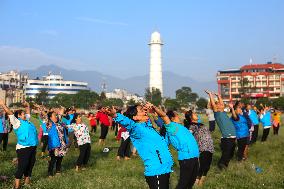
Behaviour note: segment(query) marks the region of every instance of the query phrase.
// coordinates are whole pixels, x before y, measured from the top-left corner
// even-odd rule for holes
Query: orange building
[[[277,98],[284,95],[284,64],[267,62],[267,64],[257,64],[243,65],[240,69],[236,69],[222,70],[218,71],[217,76],[218,90],[225,102],[240,100],[242,98],[247,98],[254,99],[262,97]]]

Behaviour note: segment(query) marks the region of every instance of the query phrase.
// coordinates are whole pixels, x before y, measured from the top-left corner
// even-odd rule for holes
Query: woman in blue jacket
[[[129,132],[130,138],[134,146],[137,150],[139,155],[144,163],[145,169],[144,173],[145,177],[150,189],[169,189],[169,183],[170,173],[172,172],[173,160],[165,140],[153,127],[145,110],[142,106],[136,105],[128,108],[124,115],[117,113],[115,109],[107,109],[108,114],[113,117],[114,121],[122,125]]]
[[[244,160],[244,153],[249,140],[249,132],[247,120],[243,114],[242,109],[239,107],[234,107],[233,104],[229,104],[229,106],[231,110],[232,115],[231,119],[234,125],[236,130],[237,144],[238,145],[237,158],[238,161]]]
[[[198,161],[199,153],[198,145],[194,137],[190,131],[180,123],[179,116],[173,111],[168,111],[167,114],[155,106],[150,103],[146,104],[151,108],[163,119],[166,130],[166,137],[171,145],[176,149],[178,153],[178,157],[180,168],[180,177],[178,182],[177,189],[192,188],[195,182],[198,173],[199,165]]]
[[[22,110],[17,110],[14,115],[8,107],[7,107],[2,99],[0,99],[0,105],[9,116],[10,122],[13,126],[13,129],[16,135],[17,139],[16,151],[17,155],[18,163],[17,170],[15,174],[15,183],[14,188],[20,188],[20,182],[23,175],[25,179],[24,180],[26,185],[30,185],[30,179],[32,172],[36,159],[36,150],[38,143],[37,132],[36,128],[33,123],[29,122],[30,114],[30,108],[28,103],[23,104],[26,106],[26,111]]]
[[[48,118],[47,128],[48,136],[48,147],[50,159],[48,169],[48,174],[51,178],[54,174],[53,171],[55,164],[56,166],[56,174],[60,174],[61,172],[61,163],[63,159],[67,152],[67,142],[68,144],[66,131],[64,128],[58,121],[57,115],[56,113],[52,111],[47,114]]]

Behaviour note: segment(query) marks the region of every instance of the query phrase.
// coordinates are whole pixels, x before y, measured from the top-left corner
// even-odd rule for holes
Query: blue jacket
[[[5,128],[4,130],[5,124],[5,117],[3,116],[1,117],[0,118],[0,133],[4,133],[4,132]]]
[[[175,122],[171,122],[170,124],[166,125],[165,125],[167,132],[166,137],[168,137],[169,143],[177,150],[178,154],[178,160],[183,160],[193,158],[198,158],[199,156],[199,150],[198,145],[194,137],[190,131],[187,128],[180,124]]]
[[[173,160],[169,150],[166,142],[164,138],[160,136],[158,132],[153,128],[150,122],[137,123],[125,116],[117,112],[117,117],[113,120],[122,125],[122,126],[126,128],[130,135],[130,139],[137,150],[144,164],[145,168],[144,175],[147,176],[154,176],[172,172]]]
[[[60,140],[58,134],[58,132],[56,128],[56,124],[54,123],[53,122],[51,128],[47,130],[48,134],[48,150],[51,150],[57,148],[61,146]],[[66,145],[68,143],[67,139],[67,135],[65,129],[63,130],[64,132],[64,140],[66,141]]]
[[[248,112],[249,117],[253,124],[254,125],[258,125],[259,123],[259,118],[255,110],[249,110],[249,114]]]
[[[16,135],[17,139],[17,143],[23,146],[37,146],[38,144],[38,140],[36,126],[35,128],[34,124],[26,120],[23,120],[19,118],[18,119],[20,122],[20,126],[16,129],[14,129],[14,131]]]
[[[239,114],[238,117],[238,119],[236,120],[232,117],[231,119],[235,127],[236,131],[236,135],[237,139],[244,138],[244,137],[248,137],[249,135],[249,131],[248,124],[247,120],[244,115]]]
[[[68,116],[70,117],[68,119],[65,117],[62,118],[62,122],[66,125],[71,125],[71,121],[73,120],[74,114],[69,114]],[[73,128],[72,127],[68,127],[68,132],[74,132]]]
[[[262,124],[264,128],[268,128],[271,127],[272,123],[271,118],[271,111],[267,111],[262,115],[260,117],[260,121]]]

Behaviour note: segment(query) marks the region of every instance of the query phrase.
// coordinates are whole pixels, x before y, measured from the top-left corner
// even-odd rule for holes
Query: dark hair
[[[72,119],[70,124],[76,123],[76,119],[79,118],[77,117],[81,115],[77,113],[75,113],[73,119]]]
[[[133,117],[137,115],[137,109],[138,105],[134,105],[129,107],[128,108],[124,114],[125,116],[133,120]]]
[[[16,111],[15,111],[14,115],[17,119],[19,116],[20,115],[25,111],[23,110],[18,110]]]
[[[47,113],[47,117],[49,121],[51,117],[54,112],[55,111],[51,111]]]
[[[167,111],[166,115],[168,116],[170,120],[174,117],[176,116],[174,111],[172,110],[168,110],[170,111]]]
[[[192,114],[193,114],[192,110],[190,110],[186,112],[185,115],[184,125],[187,127],[189,127],[192,123]]]

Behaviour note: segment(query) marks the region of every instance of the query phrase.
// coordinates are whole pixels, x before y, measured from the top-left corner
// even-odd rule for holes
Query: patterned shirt
[[[213,140],[211,136],[211,134],[207,127],[206,127],[202,124],[192,123],[190,127],[190,130],[193,134],[195,138],[198,143],[199,149],[200,152],[207,151],[214,153],[214,147]]]
[[[87,143],[91,143],[90,135],[89,134],[89,130],[88,128],[84,123],[80,124],[74,124],[76,123],[72,124],[71,126],[74,131],[75,137],[76,135],[78,145],[82,145]]]

